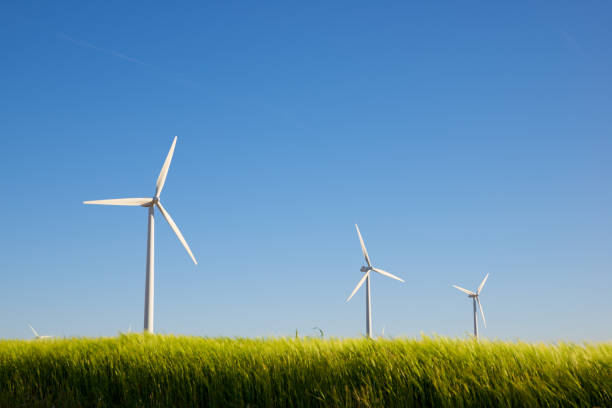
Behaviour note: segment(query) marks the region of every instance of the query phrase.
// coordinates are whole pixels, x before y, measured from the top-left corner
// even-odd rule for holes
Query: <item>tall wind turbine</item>
[[[170,215],[163,206],[160,200],[160,196],[163,188],[175,148],[177,137],[175,136],[168,154],[165,160],[157,180],[155,190],[155,195],[151,198],[133,198],[113,199],[90,201],[85,201],[84,204],[135,206],[148,207],[148,232],[147,249],[146,272],[145,302],[144,321],[144,331],[154,333],[153,319],[154,313],[154,210],[156,206],[173,230],[195,264],[197,265],[197,262],[182,234]]]
[[[477,341],[479,337],[477,319],[477,303],[483,320],[484,326],[486,329],[486,322],[482,306],[479,299],[479,295],[481,291],[485,284],[485,283],[489,276],[489,274],[487,274],[475,292],[470,291],[464,288],[455,285],[451,285],[461,291],[467,294],[469,298],[472,298],[473,302],[474,329],[474,336]]]
[[[367,266],[363,266],[359,269],[366,275],[364,275],[346,301],[348,302],[363,284],[363,283],[367,281],[366,288],[366,333],[369,338],[372,338],[371,300],[370,289],[370,272],[374,271],[385,276],[395,279],[401,282],[405,282],[402,279],[388,272],[372,266],[371,262],[357,224],[355,224],[356,229],[358,234],[363,254],[367,263]]]

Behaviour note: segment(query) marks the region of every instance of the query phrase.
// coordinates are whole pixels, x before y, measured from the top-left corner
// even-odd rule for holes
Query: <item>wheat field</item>
[[[242,339],[130,334],[112,338],[77,338],[36,341],[0,340],[0,405],[32,407],[205,407],[404,407],[577,407],[612,406],[612,343],[586,344],[536,344],[439,338],[407,339],[342,339],[284,338]]]

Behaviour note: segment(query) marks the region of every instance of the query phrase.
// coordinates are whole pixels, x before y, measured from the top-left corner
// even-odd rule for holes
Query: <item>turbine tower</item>
[[[366,289],[366,334],[368,338],[372,338],[371,302],[370,287],[370,272],[374,271],[385,276],[395,279],[401,282],[405,282],[400,278],[395,276],[388,272],[372,266],[371,262],[357,224],[355,224],[356,229],[358,234],[363,254],[367,263],[367,266],[363,266],[359,269],[366,275],[364,275],[346,301],[348,302],[363,284],[367,280]]]
[[[479,295],[481,291],[484,286],[486,281],[488,278],[489,274],[487,274],[475,292],[470,291],[464,288],[455,285],[451,285],[461,291],[467,294],[469,298],[472,298],[473,302],[474,329],[474,336],[477,341],[479,337],[477,318],[477,303],[483,320],[484,326],[486,329],[486,322],[482,306],[479,299]]]
[[[155,192],[153,198],[133,198],[113,199],[90,201],[85,201],[84,204],[135,206],[148,207],[148,230],[146,272],[145,300],[144,321],[144,332],[154,333],[153,319],[154,315],[154,209],[157,207],[172,229],[184,247],[196,266],[197,262],[182,234],[170,215],[163,206],[160,200],[160,196],[163,188],[175,148],[177,137],[175,136],[170,149],[161,170],[156,183]]]

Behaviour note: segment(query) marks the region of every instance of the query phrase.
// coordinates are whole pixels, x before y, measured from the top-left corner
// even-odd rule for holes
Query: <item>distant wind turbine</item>
[[[85,201],[84,204],[114,205],[129,206],[137,206],[148,207],[148,232],[147,251],[146,274],[145,302],[144,321],[144,331],[154,333],[153,319],[154,313],[154,208],[157,207],[172,229],[173,230],[195,264],[197,265],[197,262],[182,234],[170,215],[163,206],[159,198],[163,188],[175,148],[177,137],[175,136],[168,154],[164,162],[156,183],[155,192],[153,198],[133,198],[113,199],[90,201]]]
[[[39,335],[35,329],[29,324],[28,325],[35,336],[36,339],[39,340],[44,339],[51,338],[54,336],[48,335]]]
[[[366,288],[366,331],[367,337],[372,338],[371,302],[370,287],[370,272],[374,271],[385,276],[395,279],[401,282],[405,282],[402,279],[388,272],[372,266],[371,262],[357,224],[355,224],[356,229],[358,234],[363,254],[367,263],[367,266],[363,266],[359,269],[366,275],[364,275],[346,301],[348,302],[363,284],[363,283],[367,281]]]
[[[451,285],[461,291],[467,294],[469,298],[472,298],[473,302],[474,329],[474,337],[478,340],[479,336],[477,318],[477,303],[479,309],[482,316],[484,326],[486,329],[486,322],[482,306],[479,299],[479,295],[485,284],[490,274],[487,274],[475,292],[470,291],[464,288],[455,285]]]

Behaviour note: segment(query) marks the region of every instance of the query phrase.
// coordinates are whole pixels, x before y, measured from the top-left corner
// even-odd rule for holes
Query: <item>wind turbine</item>
[[[39,335],[35,329],[29,324],[28,325],[35,336],[36,340],[47,339],[47,338],[51,338],[54,336],[48,335]]]
[[[472,298],[473,302],[474,327],[474,335],[477,341],[479,337],[477,319],[477,303],[483,320],[484,326],[486,329],[486,322],[482,307],[479,299],[479,295],[481,291],[485,284],[485,283],[489,276],[488,272],[475,292],[470,291],[464,288],[455,285],[451,285],[461,291],[467,294],[469,298]]]
[[[164,162],[156,183],[155,192],[153,198],[133,198],[113,199],[90,201],[85,201],[84,204],[114,205],[129,206],[137,206],[148,207],[148,232],[147,249],[146,272],[145,302],[144,321],[144,331],[154,333],[153,319],[154,313],[154,210],[156,206],[173,230],[195,264],[197,265],[197,262],[182,234],[170,215],[163,206],[160,200],[160,196],[163,188],[174,151],[177,137],[175,136],[167,156]]]
[[[370,272],[374,271],[385,276],[395,279],[401,282],[405,282],[400,278],[395,276],[388,272],[372,266],[371,262],[357,224],[355,224],[356,229],[358,234],[363,254],[367,263],[367,266],[363,266],[359,269],[366,275],[364,275],[346,301],[348,302],[363,284],[363,283],[367,281],[366,288],[366,333],[369,338],[372,338],[371,300],[370,289]]]

